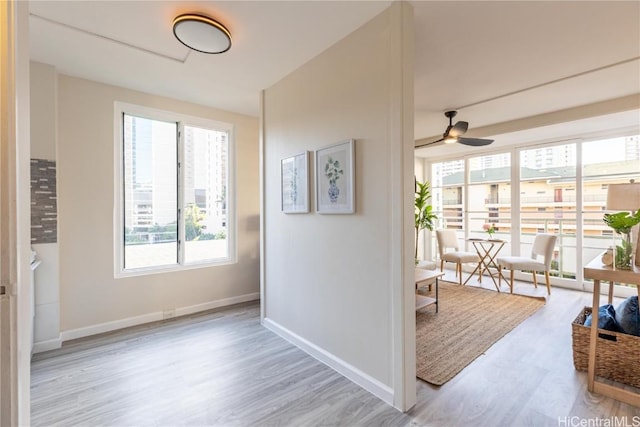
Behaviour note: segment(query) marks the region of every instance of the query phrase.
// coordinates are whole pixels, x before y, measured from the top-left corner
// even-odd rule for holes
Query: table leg
[[[614,282],[610,280],[609,285],[608,300],[608,304],[612,304],[613,295],[614,287]]]
[[[592,323],[591,327],[589,351],[588,368],[588,390],[593,393],[594,389],[596,364],[596,348],[598,333],[598,319],[599,303],[600,283],[600,279],[594,279],[593,299],[592,308]]]
[[[487,256],[487,252],[484,248],[481,243],[479,249],[475,242],[472,242],[474,248],[480,259],[476,267],[468,277],[462,285],[466,285],[470,278],[474,276],[476,272],[479,272],[479,276],[478,280],[480,284],[481,282],[481,277],[482,271],[483,261]],[[484,255],[482,254],[480,248],[482,248],[482,249],[485,253]]]
[[[436,299],[435,304],[436,308],[436,312],[437,314],[439,309],[439,305],[438,286],[438,277],[436,277],[435,282],[435,297]]]

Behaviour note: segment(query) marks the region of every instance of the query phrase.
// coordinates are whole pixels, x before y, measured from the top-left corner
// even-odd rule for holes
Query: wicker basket
[[[618,382],[640,388],[640,337],[617,332],[599,329],[596,351],[596,375]],[[573,356],[575,370],[586,371],[588,367],[589,348],[591,327],[584,325],[586,317],[591,314],[593,308],[585,307],[572,324]]]

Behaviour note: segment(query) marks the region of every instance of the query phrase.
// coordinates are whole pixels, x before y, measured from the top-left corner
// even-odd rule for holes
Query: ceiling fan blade
[[[451,127],[447,129],[447,132],[448,136],[457,137],[461,136],[462,135],[467,132],[468,126],[468,122],[464,121],[458,121],[456,124]]]
[[[487,139],[471,138],[467,138],[459,137],[458,140],[459,143],[464,145],[477,147],[478,146],[485,146],[490,144],[495,141],[493,140]]]
[[[414,148],[416,149],[431,145],[435,144],[444,140],[444,138],[440,138],[440,139],[416,146]]]

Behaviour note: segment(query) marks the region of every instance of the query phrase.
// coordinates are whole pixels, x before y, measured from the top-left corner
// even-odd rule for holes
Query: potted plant
[[[489,235],[489,239],[493,239],[493,234],[497,231],[494,225],[494,224],[489,223],[485,223],[483,226],[483,230]]]
[[[635,214],[627,212],[620,212],[612,214],[604,214],[604,222],[622,237],[620,245],[616,245],[615,252],[614,264],[616,268],[621,269],[630,270],[632,266],[633,246],[631,240],[631,229],[636,225],[640,223],[640,209]]]
[[[415,201],[415,256],[414,256],[416,264],[418,263],[417,257],[418,255],[418,240],[420,231],[427,229],[433,232],[435,221],[439,218],[432,211],[432,205],[428,202],[431,198],[430,189],[430,185],[428,181],[422,183],[416,180]]]

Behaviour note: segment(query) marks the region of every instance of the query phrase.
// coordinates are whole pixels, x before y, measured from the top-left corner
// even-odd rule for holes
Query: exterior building
[[[175,226],[170,230],[158,230],[158,227],[170,227],[177,224],[177,205],[176,159],[178,147],[176,143],[177,124],[154,121],[148,119],[125,115],[124,121],[125,221],[127,232],[127,241],[131,243],[157,243],[176,240]],[[184,132],[182,172],[184,183],[182,198],[185,209],[197,206],[203,232],[210,233],[218,233],[226,227],[226,205],[228,133],[186,126]]]

